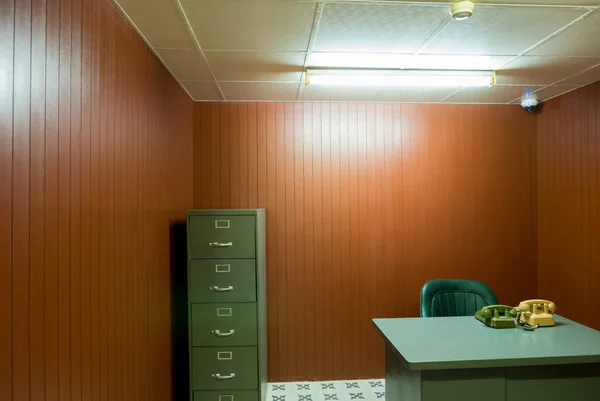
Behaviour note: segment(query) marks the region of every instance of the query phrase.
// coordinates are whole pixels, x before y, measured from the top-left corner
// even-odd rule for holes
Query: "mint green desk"
[[[556,326],[527,331],[520,329],[492,329],[472,317],[407,318],[393,319],[374,319],[372,323],[386,341],[386,401],[484,401],[600,401],[600,332],[555,314]]]

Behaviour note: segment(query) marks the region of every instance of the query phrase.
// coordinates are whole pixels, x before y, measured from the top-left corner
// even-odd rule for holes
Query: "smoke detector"
[[[472,16],[474,11],[475,5],[472,1],[459,1],[454,3],[450,7],[451,15],[452,19],[457,20],[462,20],[467,19]]]

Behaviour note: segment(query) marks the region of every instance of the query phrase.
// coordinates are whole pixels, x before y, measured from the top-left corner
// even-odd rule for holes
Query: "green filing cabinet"
[[[187,212],[188,286],[188,311],[190,386],[190,401],[265,401],[267,389],[267,360],[266,337],[265,216],[264,209],[244,209],[240,210],[193,210]]]

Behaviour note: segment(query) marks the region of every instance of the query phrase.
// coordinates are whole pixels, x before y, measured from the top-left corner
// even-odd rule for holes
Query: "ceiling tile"
[[[267,2],[263,1],[247,2],[228,0],[213,1],[205,0],[180,0],[183,6],[194,31],[203,49],[222,50],[306,51],[307,49],[316,9],[316,3],[291,2]]]
[[[543,87],[536,90],[535,94],[538,100],[542,102],[548,100],[552,98],[569,92],[580,87],[577,86],[551,86],[549,87]],[[521,96],[513,100],[510,104],[520,104],[521,100]]]
[[[228,101],[243,100],[260,100],[285,101],[296,100],[296,96],[298,87],[298,83],[276,83],[254,82],[220,82],[219,84],[225,96]]]
[[[396,52],[412,53],[416,51],[449,15],[448,6],[393,4],[325,4],[314,47],[314,51],[375,52],[391,53]]]
[[[188,91],[194,100],[198,101],[205,100],[205,101],[212,100],[222,100],[220,96],[215,82],[181,82],[182,84]]]
[[[440,32],[423,51],[423,53],[438,53],[496,55],[515,55],[525,50],[585,13],[584,10],[559,8],[521,7],[477,6],[472,17],[462,21],[453,21]]]
[[[169,67],[178,80],[212,80],[212,76],[205,61],[199,52],[194,50],[175,50],[159,49],[157,51],[159,55]]]
[[[497,80],[498,84],[539,85],[547,85],[552,84],[564,78],[571,76],[600,63],[600,58],[562,57],[522,56],[509,63],[497,72]]]
[[[438,102],[456,91],[459,88],[453,87],[436,88],[432,87],[351,87],[327,86],[309,85],[304,87],[301,100],[310,101],[374,101],[397,102]]]
[[[301,52],[289,53],[263,52],[207,52],[205,54],[210,66],[218,80],[233,81],[292,81],[299,82],[302,73],[305,56],[306,53]]]
[[[535,87],[517,86],[505,86],[498,85],[490,87],[471,87],[465,88],[444,101],[444,103],[507,103],[524,95],[526,91],[536,89]]]
[[[115,2],[121,7],[154,48],[194,49],[195,45],[187,28],[186,23],[174,1],[154,0],[116,0]]]
[[[550,87],[544,88],[537,91],[535,93],[539,101],[545,101],[549,99],[563,94],[569,92],[578,88],[578,86],[552,86]]]
[[[600,40],[597,39],[600,35],[600,12],[596,12],[584,19],[543,44],[527,54],[532,55],[577,56],[600,56]]]
[[[588,85],[600,81],[600,65],[597,66],[579,74],[560,82],[560,85],[576,85],[574,86]]]

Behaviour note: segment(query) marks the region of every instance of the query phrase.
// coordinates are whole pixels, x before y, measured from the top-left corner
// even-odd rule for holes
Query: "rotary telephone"
[[[556,309],[556,305],[551,301],[540,299],[523,300],[515,309],[517,310],[517,323],[518,323],[526,328],[532,328],[554,326],[555,324],[554,317],[553,315]]]
[[[495,328],[514,328],[518,325],[527,330],[533,330],[539,327],[555,326],[553,315],[556,309],[555,304],[551,301],[540,299],[532,299],[520,302],[519,306],[513,308],[505,305],[491,305],[483,307],[475,313],[475,318],[490,327]]]
[[[476,319],[493,328],[516,328],[515,320],[517,317],[517,313],[516,309],[510,306],[502,305],[489,305],[478,310],[475,314]]]

